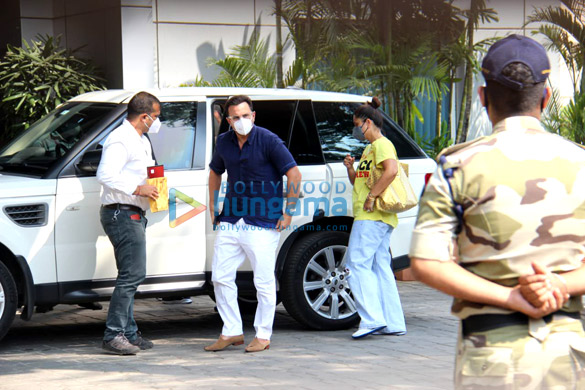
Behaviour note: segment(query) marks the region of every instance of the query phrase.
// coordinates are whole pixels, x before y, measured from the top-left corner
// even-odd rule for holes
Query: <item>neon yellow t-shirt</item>
[[[374,207],[374,212],[364,212],[363,205],[370,190],[366,184],[368,176],[369,176],[374,164],[382,169],[382,162],[388,159],[392,159],[397,160],[397,155],[393,144],[385,137],[381,137],[367,146],[362,155],[356,171],[356,175],[353,190],[353,212],[355,220],[364,220],[381,221],[390,225],[395,228],[398,224],[398,219],[395,213],[380,212]]]

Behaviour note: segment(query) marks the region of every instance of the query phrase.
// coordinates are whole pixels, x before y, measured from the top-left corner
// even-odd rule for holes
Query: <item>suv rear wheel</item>
[[[346,329],[356,324],[359,319],[355,303],[348,285],[345,258],[349,237],[349,233],[339,232],[320,232],[303,237],[291,248],[285,264],[281,281],[281,291],[283,303],[289,314],[305,326],[320,330],[329,330]]]
[[[9,329],[15,317],[17,302],[17,290],[15,282],[8,268],[0,261],[0,339],[2,339]]]

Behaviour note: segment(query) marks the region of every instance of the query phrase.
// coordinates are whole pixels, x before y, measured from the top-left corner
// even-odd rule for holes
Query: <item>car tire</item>
[[[238,295],[238,304],[241,315],[248,314],[254,314],[256,311],[258,303],[256,295],[251,295],[240,293]]]
[[[288,313],[300,323],[307,327],[318,330],[333,330],[346,329],[355,325],[359,321],[356,306],[347,283],[347,274],[344,257],[349,239],[349,234],[344,232],[318,232],[307,236],[294,243],[288,254],[281,279],[281,287],[280,291],[283,303]]]
[[[0,340],[5,336],[13,322],[16,314],[18,296],[17,295],[17,290],[15,282],[8,268],[0,261]]]

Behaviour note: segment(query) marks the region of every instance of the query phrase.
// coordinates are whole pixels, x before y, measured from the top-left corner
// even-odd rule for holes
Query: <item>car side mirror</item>
[[[101,159],[102,153],[102,149],[101,149],[87,151],[82,157],[81,162],[77,163],[77,168],[82,172],[90,174],[96,174]]]

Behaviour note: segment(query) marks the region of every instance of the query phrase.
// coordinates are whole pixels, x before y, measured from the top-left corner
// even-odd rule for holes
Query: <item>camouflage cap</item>
[[[551,69],[549,60],[546,51],[543,46],[534,40],[528,37],[513,34],[498,41],[490,47],[482,63],[482,73],[486,81],[491,80],[495,81],[508,87],[515,90],[520,90],[531,85],[514,80],[502,74],[502,70],[511,63],[519,62],[527,66],[531,71],[536,84],[546,81],[550,73]]]

